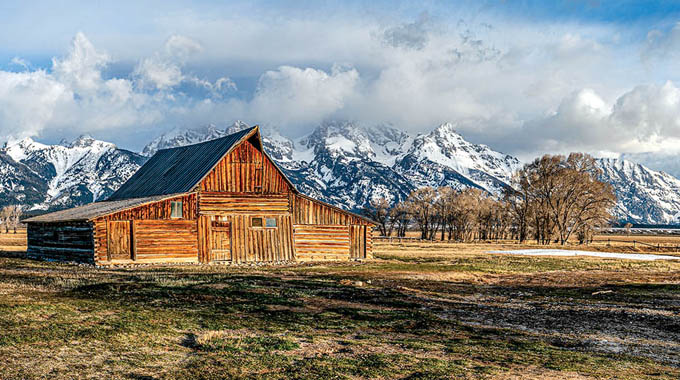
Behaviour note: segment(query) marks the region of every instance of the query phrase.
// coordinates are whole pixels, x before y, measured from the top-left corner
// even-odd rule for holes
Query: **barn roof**
[[[33,223],[46,223],[55,222],[78,221],[85,221],[102,216],[147,204],[182,195],[184,194],[169,194],[113,201],[104,201],[96,202],[73,208],[37,216],[24,220],[24,222]]]
[[[160,150],[149,159],[133,176],[107,199],[111,201],[152,196],[189,192],[197,185],[230,150],[259,129],[255,126],[224,137],[197,144],[174,148]]]

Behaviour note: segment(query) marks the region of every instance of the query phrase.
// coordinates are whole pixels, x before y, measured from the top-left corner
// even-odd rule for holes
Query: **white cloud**
[[[330,116],[344,107],[348,98],[354,94],[356,86],[359,80],[359,72],[354,69],[344,69],[338,66],[334,67],[329,74],[322,70],[310,68],[303,69],[289,66],[283,66],[275,70],[266,72],[260,77],[255,95],[250,105],[250,113],[258,120],[286,126],[313,123]]]
[[[76,92],[81,95],[89,94],[100,89],[103,81],[101,75],[101,70],[110,62],[110,58],[106,53],[98,52],[84,34],[79,31],[74,38],[68,55],[61,59],[53,58],[52,63],[52,74],[59,82],[64,84]]]
[[[600,155],[615,156],[623,152],[628,157],[641,157],[647,162],[656,162],[652,158],[654,154],[673,151],[680,154],[677,144],[680,139],[680,88],[670,81],[662,85],[640,85],[620,95],[613,104],[609,104],[592,89],[582,89],[565,98],[555,112],[545,117],[535,119],[525,122],[519,127],[497,137],[499,141],[504,140],[526,158],[539,152],[562,153],[573,151],[589,151]]]
[[[162,12],[148,24],[148,33],[93,35],[97,48],[80,32],[65,57],[55,58],[52,66],[38,71],[19,58],[13,64],[23,72],[0,71],[0,134],[7,135],[106,131],[123,146],[137,148],[142,142],[131,133],[151,129],[157,134],[161,129],[237,119],[283,125],[284,133],[301,134],[325,118],[339,117],[369,122],[389,122],[412,132],[424,132],[445,121],[454,121],[465,137],[526,158],[545,152],[576,150],[599,152],[660,151],[670,149],[664,141],[678,136],[677,87],[669,81],[674,71],[648,70],[648,63],[640,62],[640,54],[652,57],[658,68],[675,67],[676,29],[648,32],[606,24],[555,22],[548,24],[497,18],[491,13],[447,17],[432,11],[404,21],[401,12],[320,15],[302,12],[284,15],[258,10],[262,13],[236,12],[219,14],[196,11]]]
[[[37,135],[53,118],[55,111],[71,102],[72,97],[65,85],[60,83],[44,71],[39,71],[19,73],[0,71],[0,135],[20,137],[33,136]]]
[[[141,60],[135,69],[133,74],[137,79],[142,87],[148,87],[160,90],[165,90],[171,88],[180,84],[183,80],[187,79],[182,72],[182,68],[191,57],[191,56],[201,52],[202,48],[199,43],[187,37],[176,35],[172,35],[166,42],[163,49],[157,52],[152,56]]]
[[[385,43],[394,47],[401,47],[413,49],[423,49],[430,38],[427,28],[429,17],[427,13],[422,13],[418,19],[414,22],[396,26],[386,29],[383,34],[383,38]]]
[[[30,68],[30,63],[26,60],[19,57],[13,57],[10,62],[13,65],[21,67],[25,70],[29,70]]]
[[[65,130],[69,133],[78,132],[92,132],[121,127],[125,128],[135,124],[145,125],[158,120],[159,113],[147,94],[134,92],[132,80],[117,78],[103,79],[102,71],[110,61],[108,54],[97,51],[83,33],[77,33],[73,40],[68,54],[61,58],[53,58],[51,71],[39,70],[18,72],[0,71],[0,135],[16,137],[35,136],[54,130]]]

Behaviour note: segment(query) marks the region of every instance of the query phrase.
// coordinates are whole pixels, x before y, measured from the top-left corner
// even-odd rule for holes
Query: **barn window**
[[[171,218],[182,218],[182,202],[180,201],[175,201],[171,202]]]
[[[266,227],[273,228],[277,227],[277,222],[276,218],[266,218]]]
[[[251,218],[251,227],[263,227],[263,221],[261,217],[255,217]]]

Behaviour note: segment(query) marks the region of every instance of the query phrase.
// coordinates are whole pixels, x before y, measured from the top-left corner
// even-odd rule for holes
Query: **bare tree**
[[[529,226],[532,219],[532,204],[529,191],[530,191],[527,169],[526,168],[518,170],[514,175],[511,182],[512,186],[505,189],[504,194],[504,199],[511,216],[515,236],[520,243],[524,242],[529,237]]]
[[[519,191],[526,191],[524,198],[530,203],[536,239],[540,243],[547,244],[555,237],[563,246],[574,232],[588,230],[607,222],[610,217],[609,210],[614,204],[616,199],[611,186],[602,182],[597,179],[598,169],[593,158],[587,154],[573,153],[567,157],[546,155],[525,166],[519,173],[521,187]]]
[[[627,222],[624,226],[625,231],[628,236],[632,235],[631,234],[631,230],[633,226],[630,222]]]
[[[364,208],[364,214],[378,224],[378,229],[382,236],[388,236],[388,226],[390,205],[386,198],[379,198],[377,199],[373,199],[370,201],[368,206]]]
[[[455,198],[453,210],[454,230],[454,236],[456,240],[463,241],[471,241],[475,239],[476,227],[478,220],[478,210],[480,205],[480,201],[486,194],[481,190],[468,188],[458,193]]]
[[[427,239],[431,238],[431,232],[436,221],[436,209],[435,205],[437,198],[437,191],[431,187],[423,187],[412,192],[409,196],[406,202],[409,212],[415,222],[421,231],[421,239]]]
[[[5,229],[5,233],[9,233],[9,230],[12,224],[12,222],[13,206],[4,206],[0,212],[0,217],[2,220],[2,225]]]
[[[396,228],[396,235],[399,237],[404,237],[409,224],[411,220],[411,216],[409,212],[409,207],[405,202],[401,202],[396,205],[390,210],[389,227],[389,237],[393,228]]]
[[[437,215],[440,221],[441,240],[445,240],[445,234],[447,235],[447,239],[451,240],[453,236],[455,213],[454,214],[456,198],[458,194],[456,191],[449,187],[441,187],[437,189],[438,194],[436,203]]]
[[[21,216],[23,215],[23,211],[21,206],[19,205],[12,205],[11,208],[10,222],[15,234],[17,233],[17,229],[20,224]]]

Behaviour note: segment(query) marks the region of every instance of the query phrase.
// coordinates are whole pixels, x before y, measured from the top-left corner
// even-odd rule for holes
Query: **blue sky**
[[[680,74],[677,63],[680,46],[680,2],[591,1],[502,1],[322,1],[189,2],[183,1],[107,2],[0,2],[0,136],[6,140],[28,136],[49,143],[87,133],[135,151],[147,140],[174,127],[194,127],[208,123],[227,124],[237,119],[270,125],[291,137],[301,136],[326,119],[352,119],[366,124],[389,123],[412,133],[427,132],[443,122],[452,121],[466,138],[527,159],[541,153],[585,151],[604,156],[674,157],[680,149]]]

